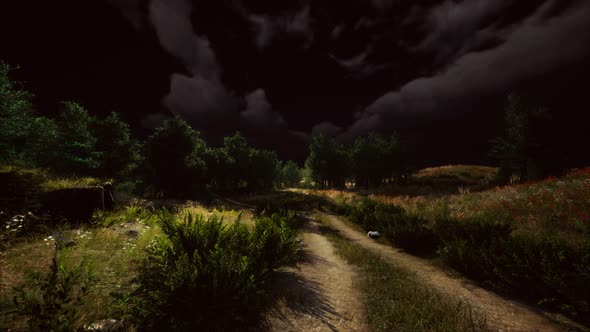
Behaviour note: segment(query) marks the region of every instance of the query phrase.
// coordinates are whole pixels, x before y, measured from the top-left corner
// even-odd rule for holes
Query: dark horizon
[[[322,132],[346,141],[368,132],[398,132],[417,167],[454,163],[489,164],[490,140],[502,134],[505,99],[510,92],[522,95],[532,107],[545,107],[553,112],[552,136],[564,147],[564,162],[572,167],[590,164],[590,157],[580,153],[579,146],[590,140],[590,100],[587,96],[590,77],[590,4],[582,0],[561,1],[541,0],[513,3],[506,1],[377,1],[323,2],[298,1],[287,6],[268,1],[216,1],[108,0],[85,3],[70,1],[47,3],[29,0],[5,4],[0,19],[2,41],[0,60],[21,68],[13,72],[13,78],[35,94],[37,110],[44,115],[53,115],[60,100],[75,100],[99,116],[115,110],[143,137],[166,116],[181,115],[214,144],[220,137],[240,130],[256,146],[277,150],[283,159],[304,160],[310,135]]]

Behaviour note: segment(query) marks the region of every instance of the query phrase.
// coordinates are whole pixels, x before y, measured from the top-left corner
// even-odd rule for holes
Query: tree
[[[82,106],[75,102],[67,101],[61,103],[61,110],[57,122],[58,126],[59,154],[55,162],[55,166],[58,170],[63,171],[79,173],[90,173],[97,169],[100,165],[101,154],[95,150],[96,138],[91,129],[91,125],[95,120]]]
[[[309,148],[310,152],[306,162],[306,167],[310,170],[313,181],[321,187],[344,187],[346,178],[349,174],[349,156],[344,146],[336,142],[333,138],[329,138],[323,135],[319,135],[312,138]]]
[[[199,189],[203,189],[206,166],[202,158],[207,149],[205,142],[200,138],[200,134],[181,118],[177,116],[164,122],[149,138],[146,144],[146,159],[148,171],[148,180],[153,185],[155,190],[161,192],[168,197],[182,197],[197,193]]]
[[[542,153],[544,146],[547,146],[546,140],[542,137],[549,137],[548,132],[545,127],[550,118],[547,110],[539,108],[532,108],[527,106],[519,96],[514,95],[510,95],[507,100],[505,111],[505,130],[503,135],[492,140],[493,145],[491,150],[490,155],[500,161],[500,165],[499,176],[505,180],[514,174],[518,175],[522,179],[530,180],[538,178],[540,175],[539,167],[543,158]]]
[[[351,157],[352,171],[355,181],[356,186],[362,186],[366,188],[379,186],[387,180],[391,180],[400,176],[402,172],[401,152],[397,135],[392,135],[389,139],[377,133],[370,133],[369,135],[357,138],[351,148]]]
[[[237,131],[234,136],[224,137],[223,152],[226,173],[225,176],[226,188],[232,191],[237,190],[247,185],[248,175],[250,168],[251,147],[248,144],[247,140]]]
[[[303,176],[302,171],[296,163],[292,161],[287,161],[280,169],[279,177],[279,181],[282,186],[287,187],[294,187],[299,186]]]
[[[53,161],[58,133],[57,126],[53,120],[35,115],[31,100],[33,95],[26,91],[16,89],[13,82],[9,79],[8,75],[11,69],[9,65],[0,62],[0,161],[7,163],[23,163],[33,166],[46,166]]]
[[[206,178],[208,179],[207,183],[212,191],[224,191],[228,189],[227,177],[228,169],[227,171],[228,164],[227,162],[228,158],[223,148],[209,147],[204,151],[203,157],[206,167]]]
[[[96,150],[101,155],[98,173],[103,176],[122,176],[128,174],[136,168],[140,161],[139,148],[139,143],[131,137],[129,125],[120,119],[118,113],[112,112],[106,118],[94,121],[93,127],[96,137],[96,142],[95,146]]]
[[[249,190],[251,191],[268,190],[273,188],[277,181],[279,173],[279,168],[280,162],[275,152],[263,150],[252,149],[250,154],[249,177],[247,180]]]

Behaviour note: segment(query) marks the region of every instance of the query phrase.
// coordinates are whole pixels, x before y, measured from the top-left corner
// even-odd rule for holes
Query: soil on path
[[[336,216],[325,214],[325,221],[342,236],[372,251],[380,254],[385,260],[398,267],[414,272],[427,285],[453,298],[460,299],[470,304],[474,311],[484,315],[490,328],[496,331],[540,331],[544,332],[557,331],[589,331],[581,326],[562,317],[547,314],[518,302],[504,298],[487,290],[483,289],[467,279],[458,277],[452,277],[440,268],[423,259],[408,254],[401,250],[391,246],[383,244],[369,238],[341,220]],[[555,322],[559,321],[561,325]]]
[[[283,299],[277,307],[271,311],[268,317],[270,331],[368,331],[364,316],[364,310],[362,296],[353,285],[356,274],[355,269],[337,256],[332,245],[326,237],[321,234],[318,222],[307,217],[302,236],[305,247],[304,259],[299,269],[291,269],[285,272],[275,286],[278,296]]]

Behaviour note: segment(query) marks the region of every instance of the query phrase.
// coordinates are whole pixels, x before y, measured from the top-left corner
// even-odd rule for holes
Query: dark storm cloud
[[[475,47],[498,37],[502,37],[498,27],[491,26],[487,27],[485,25],[487,21],[502,12],[502,10],[509,6],[510,1],[502,0],[475,0],[458,3],[448,0],[441,4],[431,9],[428,13],[425,19],[425,24],[431,32],[429,36],[415,49],[418,51],[427,51],[436,53],[439,61],[445,61],[450,58],[459,56],[470,51]]]
[[[196,35],[193,30],[193,26],[190,17],[192,6],[190,2],[186,0],[152,0],[150,4],[150,17],[162,46],[165,49],[174,56],[182,60],[189,71],[196,76],[201,76],[208,80],[215,81],[219,81],[220,69],[218,63],[206,37]]]
[[[246,96],[246,108],[240,112],[240,124],[238,128],[260,145],[280,150],[291,158],[300,158],[309,142],[309,135],[303,132],[289,129],[287,123],[279,113],[274,111],[268,100],[264,90],[258,89]],[[286,148],[291,151],[285,151]]]
[[[277,39],[288,37],[295,37],[300,39],[304,48],[309,47],[314,39],[314,32],[311,25],[311,17],[309,5],[302,8],[297,11],[276,15],[265,14],[265,15],[250,13],[244,6],[236,5],[234,9],[247,19],[253,27],[254,34],[253,38],[258,48],[263,49],[268,47]]]
[[[227,91],[220,79],[221,69],[207,38],[195,34],[190,17],[192,5],[188,0],[152,0],[149,7],[149,16],[162,46],[167,51],[172,55],[182,60],[187,70],[192,75],[173,74],[171,78],[170,93],[165,97],[164,104],[173,114],[182,116],[192,123],[197,129],[205,130],[214,125],[218,126],[219,121],[236,115],[238,100]]]
[[[135,29],[139,29],[142,24],[141,9],[140,11],[141,0],[107,0],[111,5],[119,9],[120,11],[125,17],[131,23]]]
[[[186,119],[197,129],[209,134],[229,134],[239,129],[254,139],[273,139],[279,141],[283,140],[303,146],[307,141],[307,135],[301,132],[289,130],[287,123],[279,113],[274,111],[263,89],[258,89],[242,97],[231,92],[221,81],[222,68],[208,39],[195,33],[190,17],[192,8],[191,2],[183,0],[164,1],[160,0],[152,0],[150,7],[150,18],[162,46],[172,55],[182,60],[190,75],[176,73],[172,75],[170,90],[164,101],[165,106],[174,114],[179,115]],[[260,18],[259,42],[262,46],[274,37],[275,29],[294,35],[309,35],[308,27],[309,9],[304,9],[288,17],[284,17],[270,21],[265,18]],[[145,123],[161,120],[161,117],[153,115]]]
[[[159,127],[165,120],[170,119],[170,116],[162,113],[153,113],[155,114],[150,114],[144,117],[141,121],[141,125],[145,128],[150,129],[154,129]]]
[[[281,115],[277,112],[273,112],[272,107],[267,98],[265,91],[261,89],[259,89],[246,96],[246,100],[247,106],[245,110],[240,113],[241,118],[246,126],[249,127],[264,131],[280,131],[287,128],[287,124]]]
[[[323,135],[327,136],[334,137],[342,133],[343,131],[344,130],[340,127],[332,123],[328,122],[321,122],[313,127],[311,132],[311,136]]]
[[[391,119],[395,114],[406,113],[424,113],[436,111],[443,111],[468,99],[483,97],[489,94],[507,89],[521,81],[559,68],[564,65],[586,58],[590,55],[590,2],[580,1],[574,6],[556,16],[548,15],[556,2],[548,0],[532,14],[508,29],[488,30],[505,40],[499,46],[478,52],[467,52],[448,64],[439,74],[429,77],[417,78],[404,85],[401,89],[387,93],[368,106],[359,118],[341,137],[348,138],[374,130],[384,130],[393,125]],[[471,31],[479,24],[473,21],[469,13],[473,14],[481,20],[486,16],[485,11],[497,10],[499,4],[488,3],[484,5],[483,1],[447,2],[441,7],[435,7],[427,16],[428,21],[435,17],[433,27],[436,27],[419,47],[425,48],[432,47],[447,38],[449,31]],[[443,10],[453,14],[447,24],[443,24],[439,14]],[[572,36],[579,37],[577,41],[572,40]],[[464,43],[468,44],[470,40],[466,37]]]

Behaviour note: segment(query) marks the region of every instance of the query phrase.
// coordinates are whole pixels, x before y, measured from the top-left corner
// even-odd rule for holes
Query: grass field
[[[381,257],[334,233],[327,231],[328,237],[335,247],[337,254],[341,256],[349,263],[357,267],[360,271],[357,283],[364,295],[363,300],[366,310],[367,321],[371,331],[487,331],[485,319],[474,314],[469,306],[444,296],[429,288],[416,282],[416,277],[404,270],[395,267],[385,262]]]
[[[549,178],[538,181],[495,187],[478,192],[467,192],[443,195],[439,193],[419,195],[393,195],[380,192],[325,191],[313,190],[306,193],[323,197],[340,206],[338,213],[346,215],[351,222],[359,224],[367,230],[379,230],[397,246],[428,257],[439,258],[449,266],[487,287],[504,294],[518,297],[549,310],[563,313],[585,324],[590,324],[590,293],[586,285],[590,279],[590,167],[572,171],[560,178]],[[438,178],[445,167],[420,172],[424,178],[433,173]]]
[[[162,218],[179,220],[168,222],[174,224],[189,219],[198,218],[202,224],[221,222],[220,236],[253,236],[263,230],[255,227],[260,222],[265,222],[266,236],[272,236],[272,223],[261,221],[250,212],[245,210],[217,209],[190,203],[181,208],[173,217],[163,217],[162,212],[137,204],[122,207],[113,212],[96,212],[92,222],[84,226],[63,226],[40,233],[17,236],[5,250],[0,252],[1,273],[0,280],[0,330],[22,331],[31,330],[31,315],[36,305],[41,305],[41,320],[56,320],[56,313],[65,320],[67,328],[78,328],[109,318],[128,318],[138,314],[132,309],[139,305],[132,295],[142,283],[147,264],[155,258],[154,248],[167,248],[169,235],[162,227]],[[48,279],[52,280],[48,289],[71,289],[60,298],[57,293],[48,294],[43,285]],[[93,282],[79,303],[75,301],[86,279]],[[52,263],[58,246],[55,280],[51,279]],[[245,252],[235,257],[253,257],[264,253]],[[282,240],[293,241],[292,235],[281,235]],[[13,298],[17,294],[21,306],[15,306]],[[275,253],[273,260],[281,259],[281,253]],[[268,238],[274,246],[279,244],[276,239]],[[227,241],[222,243],[240,246],[234,241]],[[221,277],[227,270],[218,270],[217,275]],[[77,270],[78,266],[87,267],[88,271]],[[156,284],[164,285],[170,281],[162,280]],[[244,228],[234,226],[238,220]],[[221,280],[219,286],[222,290],[225,281]],[[225,252],[229,254],[233,249],[228,247]],[[212,265],[211,269],[223,269]],[[182,232],[182,227],[173,233]],[[3,231],[11,230],[3,226]],[[216,228],[208,228],[211,233]],[[195,243],[203,242],[195,238]],[[246,250],[248,246],[242,246],[242,250]],[[267,241],[262,238],[255,241]],[[198,270],[205,268],[202,264]],[[252,266],[253,271],[259,267]],[[257,265],[263,261],[257,260]],[[266,272],[267,268],[260,266]],[[209,284],[203,280],[204,285]]]

